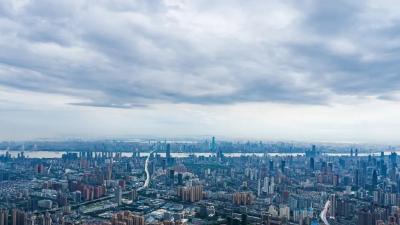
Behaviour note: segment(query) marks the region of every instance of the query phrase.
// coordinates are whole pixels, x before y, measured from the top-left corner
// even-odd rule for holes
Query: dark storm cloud
[[[361,97],[370,96],[393,100],[392,94],[400,89],[399,64],[399,28],[394,25],[400,18],[400,13],[384,13],[391,5],[376,12],[369,6],[369,2],[359,1],[348,3],[310,1],[302,6],[295,1],[282,1],[252,2],[238,10],[240,2],[227,1],[209,9],[207,2],[194,4],[189,1],[153,1],[122,1],[84,1],[32,1],[24,4],[7,1],[0,2],[0,85],[23,90],[71,95],[83,99],[70,104],[84,106],[126,108],[141,107],[157,103],[230,104],[245,102],[279,102],[293,104],[330,104],[334,96],[349,95]]]

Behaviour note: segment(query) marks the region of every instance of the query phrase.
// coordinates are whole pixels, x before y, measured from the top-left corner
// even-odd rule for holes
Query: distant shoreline
[[[35,150],[29,149],[30,150],[10,149],[0,149],[0,151],[21,152],[102,152],[125,153],[133,153],[137,151],[131,150],[77,150],[69,149],[63,150],[39,149]],[[248,154],[255,153],[260,154],[267,153],[271,153],[294,154],[305,154],[305,151],[296,151],[292,152],[288,151],[236,151],[228,151],[224,150],[221,152],[226,153],[233,153],[237,154],[242,153]],[[374,154],[383,152],[386,153],[396,152],[400,153],[400,149],[398,150],[387,150],[381,151],[377,150],[375,151],[359,150],[358,153],[362,153],[364,154],[369,153]],[[183,153],[187,154],[196,153],[214,153],[210,151],[187,151],[175,150],[171,150],[171,152],[176,153]],[[323,154],[328,154],[326,153],[333,154],[350,154],[350,150],[348,151],[342,151],[338,150],[340,151],[324,151],[320,153]],[[149,153],[153,151],[154,150],[139,150],[139,153]],[[162,153],[166,151],[160,151],[157,153]]]
[[[62,151],[40,150],[28,150],[24,151],[18,150],[6,150],[2,149],[4,150],[0,150],[0,155],[4,156],[7,152],[13,157],[17,157],[21,156],[22,151],[24,157],[33,158],[61,158],[64,154],[73,153],[78,154],[85,151],[78,151],[70,150]],[[252,157],[250,156],[263,157],[265,156],[270,157],[301,157],[306,156],[305,152],[223,152],[224,157]],[[189,157],[193,155],[197,157],[212,157],[217,154],[214,152],[185,152],[171,151],[171,156],[175,158],[182,158]],[[328,157],[346,157],[350,156],[350,152],[325,152],[317,156]],[[134,152],[132,151],[103,151],[103,153],[120,153],[122,157],[132,157]],[[376,157],[381,155],[381,152],[375,151],[377,152],[359,152],[357,157],[365,157],[372,156]],[[146,157],[151,154],[151,151],[139,151],[140,157]],[[163,158],[167,154],[163,151],[155,153]],[[390,155],[392,151],[385,151],[384,154],[386,156]],[[88,152],[94,152],[98,153],[97,155],[101,155],[102,151],[86,151]],[[95,154],[91,154],[94,158]],[[400,154],[400,152],[396,153]]]

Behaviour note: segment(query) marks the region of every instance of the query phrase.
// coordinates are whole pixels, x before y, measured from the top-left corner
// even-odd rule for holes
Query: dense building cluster
[[[0,158],[0,225],[61,225],[84,224],[134,225],[155,224],[220,224],[233,225],[256,224],[275,225],[284,224],[313,225],[317,224],[334,225],[396,225],[400,224],[400,177],[397,153],[393,151],[369,153],[349,146],[347,150],[340,153],[328,151],[313,145],[306,147],[293,147],[294,152],[277,153],[255,151],[254,153],[225,151],[230,145],[234,149],[239,149],[234,143],[224,143],[219,145],[214,138],[207,143],[209,153],[188,151],[188,149],[204,148],[204,142],[183,144],[171,142],[154,142],[135,144],[137,148],[123,152],[89,150],[76,152],[71,150],[62,153],[62,157],[30,157],[31,152],[2,151]],[[260,143],[246,143],[245,146],[252,146],[259,149]]]

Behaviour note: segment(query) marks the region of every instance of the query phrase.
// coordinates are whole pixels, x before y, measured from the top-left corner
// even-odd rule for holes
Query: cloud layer
[[[45,93],[59,94],[78,98],[79,102],[70,102],[75,105],[124,108],[139,107],[160,103],[229,104],[248,102],[279,102],[293,104],[331,104],[340,96],[367,97],[395,100],[400,89],[400,39],[400,10],[395,1],[346,1],[324,2],[311,0],[301,4],[297,1],[215,1],[121,1],[75,1],[71,0],[17,1],[4,0],[0,4],[0,85],[8,88]]]

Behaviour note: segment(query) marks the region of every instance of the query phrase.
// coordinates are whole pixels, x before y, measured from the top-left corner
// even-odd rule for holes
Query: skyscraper
[[[312,156],[310,159],[310,168],[313,172],[315,168],[315,164],[314,159]]]
[[[134,189],[132,191],[131,189],[130,196],[130,200],[132,200],[132,203],[136,201],[138,197],[137,195],[137,191],[138,190]]]
[[[178,173],[178,185],[183,185],[183,174],[182,173]]]
[[[129,211],[125,211],[123,212],[119,212],[113,215],[111,219],[111,225],[117,225],[121,224],[132,225],[145,225],[145,220],[143,216],[137,215]]]
[[[373,191],[376,187],[378,178],[377,180],[377,172],[374,168],[372,176],[372,189]]]
[[[269,162],[269,170],[271,173],[274,169],[274,163],[271,159]]]
[[[122,191],[121,187],[118,186],[115,191],[115,200],[118,205],[121,205],[122,203]]]
[[[174,169],[170,169],[169,171],[168,180],[169,185],[174,185],[175,170]]]
[[[247,214],[246,213],[242,213],[241,216],[241,225],[247,225]]]
[[[13,209],[12,212],[12,225],[24,225],[25,222],[27,218],[27,216],[25,212],[18,209]]]
[[[390,160],[392,167],[396,167],[397,165],[397,153],[396,152],[392,152],[390,156]]]
[[[330,205],[329,211],[330,217],[335,218],[336,216],[336,211],[337,207],[336,196],[335,194],[331,194],[330,197],[331,207]]]
[[[9,214],[8,210],[4,209],[0,210],[0,225],[8,225],[8,218]]]
[[[110,159],[107,169],[107,180],[111,180],[112,178],[112,160],[110,157],[109,161]]]
[[[166,154],[167,162],[170,160],[171,156],[171,148],[170,150],[171,147],[169,143],[166,145]]]
[[[49,212],[46,212],[44,216],[44,224],[42,225],[52,225],[52,220]]]
[[[215,138],[213,135],[210,148],[211,152],[216,152],[216,143]]]
[[[252,192],[235,192],[233,195],[233,203],[236,205],[248,205],[252,203],[253,197],[251,193]]]
[[[358,187],[359,185],[360,174],[359,169],[356,169],[354,172],[354,181],[353,179],[354,186]]]
[[[203,199],[203,187],[200,185],[196,185],[198,186],[182,187],[178,187],[177,192],[177,196],[181,198],[182,201],[195,202],[199,201]]]

